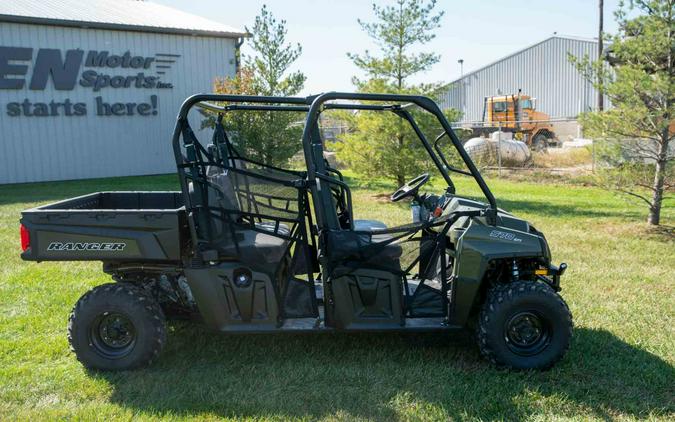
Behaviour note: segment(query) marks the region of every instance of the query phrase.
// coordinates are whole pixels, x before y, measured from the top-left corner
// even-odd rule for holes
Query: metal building
[[[537,109],[548,114],[552,118],[575,118],[580,112],[592,110],[597,103],[597,92],[593,86],[581,76],[575,67],[569,62],[568,53],[580,58],[587,55],[594,61],[598,56],[598,40],[558,36],[554,36],[509,55],[481,68],[466,74],[460,79],[453,81],[449,91],[441,97],[441,104],[445,107],[453,107],[463,112],[462,123],[482,121],[484,101],[487,96],[516,94],[520,88],[523,93],[537,98]]]
[[[236,75],[236,51],[244,35],[243,31],[154,3],[125,0],[13,0],[0,2],[0,183],[10,183],[166,173],[176,171],[171,146],[171,134],[180,103],[191,94],[211,91],[215,78]]]

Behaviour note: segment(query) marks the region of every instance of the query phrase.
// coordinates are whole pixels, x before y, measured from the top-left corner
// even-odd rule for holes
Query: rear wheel
[[[572,318],[567,306],[561,297],[549,286],[541,282],[530,282],[521,281],[498,286],[489,291],[487,299],[480,313],[477,331],[478,343],[482,354],[494,364],[515,369],[547,369],[560,360],[568,349],[572,333]]]
[[[548,139],[544,134],[538,133],[540,134],[535,135],[532,141],[532,147],[535,151],[540,152],[546,152],[548,145]]]
[[[93,369],[110,370],[121,370],[137,368],[150,364],[160,353],[166,339],[165,316],[155,300],[138,287],[125,283],[112,283],[96,287],[81,297],[71,312],[68,327],[68,337],[71,348],[80,362],[85,366]]]

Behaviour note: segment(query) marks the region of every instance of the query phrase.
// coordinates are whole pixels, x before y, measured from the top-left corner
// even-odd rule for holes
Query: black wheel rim
[[[91,327],[90,334],[90,343],[99,354],[107,358],[114,359],[121,358],[129,354],[135,345],[136,341],[136,330],[130,318],[123,314],[112,312],[105,312],[97,317]]]
[[[538,312],[532,311],[525,311],[514,314],[508,321],[505,326],[505,340],[508,348],[514,353],[523,356],[532,356],[538,354],[549,345],[551,337],[551,327],[547,320],[541,316]]]

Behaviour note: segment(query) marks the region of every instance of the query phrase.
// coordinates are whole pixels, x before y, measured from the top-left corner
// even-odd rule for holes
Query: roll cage
[[[488,223],[495,224],[497,212],[496,200],[480,173],[464,148],[437,104],[427,97],[411,95],[354,93],[329,92],[320,95],[304,97],[278,97],[210,94],[196,94],[186,99],[180,109],[172,141],[181,187],[186,197],[186,207],[189,213],[203,206],[204,199],[198,193],[189,194],[188,180],[200,179],[199,170],[194,167],[199,155],[196,151],[206,152],[204,147],[197,141],[188,122],[188,112],[195,106],[219,115],[234,111],[279,111],[307,113],[302,136],[302,146],[306,167],[304,184],[311,190],[318,230],[340,230],[340,223],[335,213],[328,211],[334,208],[330,193],[322,189],[323,184],[334,184],[344,190],[350,215],[352,207],[350,187],[340,179],[330,176],[336,171],[327,166],[323,154],[323,145],[318,124],[320,114],[325,110],[352,110],[392,112],[409,123],[450,189],[454,192],[454,185],[448,171],[473,177],[490,205],[484,211]],[[408,110],[413,104],[435,116],[443,130],[431,145]],[[439,146],[439,139],[447,135],[469,171],[460,170],[449,165]],[[182,136],[187,155],[183,155],[181,147]],[[202,164],[217,164],[206,159]],[[332,101],[354,101],[352,104]]]

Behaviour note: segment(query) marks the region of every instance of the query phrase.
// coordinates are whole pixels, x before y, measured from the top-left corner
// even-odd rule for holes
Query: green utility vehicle
[[[145,366],[157,358],[166,342],[166,318],[194,318],[223,333],[249,333],[362,331],[439,332],[474,328],[481,353],[496,365],[519,369],[548,368],[562,358],[570,342],[572,323],[569,309],[558,293],[565,264],[553,265],[546,237],[529,223],[497,208],[496,200],[437,105],[427,97],[377,94],[328,93],[304,98],[196,94],[185,101],[180,110],[172,140],[181,192],[100,192],[24,211],[21,218],[22,258],[29,261],[99,260],[115,282],[93,288],[76,303],[68,323],[68,338],[77,358],[87,367],[106,370],[121,370]],[[353,212],[351,190],[341,173],[325,161],[318,116],[326,110],[349,110],[360,113],[392,113],[415,133],[434,170],[448,187],[440,195],[419,192],[431,176],[423,173],[391,194],[391,201],[413,200],[413,221],[403,226],[387,227],[383,222],[357,219]],[[238,148],[237,134],[225,129],[222,116],[237,112],[295,113],[304,118],[302,141],[305,169],[299,170],[280,168],[255,161]],[[474,178],[485,198],[485,203],[459,196],[449,174],[453,172]],[[198,140],[187,113],[196,108],[213,119],[214,129],[209,143]],[[427,112],[442,131],[431,143],[413,116]],[[465,168],[450,165],[448,151],[456,153]]]

